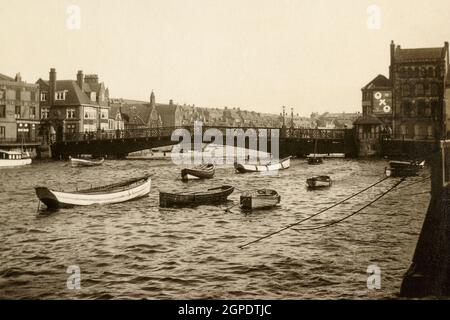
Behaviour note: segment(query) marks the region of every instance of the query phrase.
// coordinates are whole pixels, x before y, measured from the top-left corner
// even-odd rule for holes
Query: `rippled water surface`
[[[284,299],[365,298],[395,298],[399,291],[402,274],[408,269],[430,196],[414,194],[429,190],[429,181],[397,190],[354,217],[330,228],[312,231],[289,230],[243,249],[238,246],[304,218],[383,178],[384,161],[364,161],[333,159],[320,166],[308,166],[304,160],[292,160],[290,169],[273,176],[254,174],[235,174],[231,166],[218,166],[215,179],[202,182],[196,181],[186,184],[179,180],[180,168],[167,161],[108,161],[99,168],[71,168],[67,162],[37,162],[25,168],[0,169],[0,298],[76,298],[80,299],[113,298],[149,299],[214,298]],[[38,203],[33,186],[44,185],[69,191],[79,187],[105,184],[140,175],[147,172],[152,173],[152,191],[148,198],[121,204],[64,209],[52,214],[36,214]],[[237,208],[226,214],[224,209],[239,200],[239,191],[232,194],[228,204],[184,209],[162,209],[158,207],[158,190],[178,188],[201,188],[229,183],[241,189],[270,187],[278,191],[282,198],[281,206],[273,210],[256,212],[246,215]],[[398,181],[393,179],[382,183],[370,191],[302,225],[306,227],[340,218],[359,208]],[[317,174],[329,174],[335,181],[331,189],[319,191],[307,191],[304,179]],[[381,290],[373,291],[367,290],[367,267],[374,264],[381,268],[382,276]],[[68,290],[66,268],[77,264],[81,270],[81,290]],[[406,181],[404,185],[422,178],[416,177]],[[427,170],[420,175],[427,176]]]

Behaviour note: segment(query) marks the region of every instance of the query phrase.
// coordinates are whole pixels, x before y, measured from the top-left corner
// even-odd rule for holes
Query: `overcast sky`
[[[444,0],[378,0],[374,1],[358,0],[142,0],[88,0],[84,1],[50,0],[1,0],[0,17],[0,73],[12,76],[19,71],[26,82],[34,82],[40,77],[48,78],[49,67],[56,67],[58,79],[75,79],[77,70],[81,69],[86,73],[96,73],[109,89],[112,97],[148,100],[153,88],[157,102],[173,101],[207,107],[235,106],[257,111],[279,113],[282,105],[293,107],[296,113],[308,115],[313,111],[324,112],[360,111],[361,97],[360,88],[380,73],[387,75],[389,62],[389,44],[391,39],[405,47],[443,46],[445,41],[450,40],[450,0]],[[367,8],[375,3],[381,10],[381,29],[369,29]],[[78,5],[81,10],[80,29],[72,29],[77,25],[67,11],[69,5]]]

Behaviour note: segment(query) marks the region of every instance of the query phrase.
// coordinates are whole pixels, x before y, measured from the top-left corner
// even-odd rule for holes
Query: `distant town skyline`
[[[58,79],[75,79],[77,70],[83,70],[85,74],[97,74],[109,89],[111,97],[149,101],[152,89],[157,93],[158,101],[166,103],[172,98],[176,103],[211,108],[229,106],[266,113],[281,113],[283,105],[304,117],[314,112],[361,112],[361,88],[377,74],[388,75],[390,41],[407,48],[422,47],[442,47],[444,42],[450,40],[450,30],[440,27],[449,22],[450,3],[445,0],[435,0],[432,7],[421,1],[341,1],[234,1],[158,1],[133,1],[103,0],[91,1],[25,0],[10,3],[0,13],[0,39],[7,49],[2,51],[0,73],[13,76],[19,71],[26,82],[33,83],[40,78],[47,79],[50,67],[56,68]],[[380,10],[379,21],[373,26],[368,25],[373,12],[367,8],[375,4]],[[79,8],[79,22],[74,8]],[[14,30],[13,37],[8,30]]]

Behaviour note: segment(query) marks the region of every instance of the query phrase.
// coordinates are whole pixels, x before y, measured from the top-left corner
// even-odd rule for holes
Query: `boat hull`
[[[234,164],[235,170],[241,173],[261,172],[265,172],[272,171],[288,169],[290,166],[290,161],[291,157],[290,157],[283,159],[278,162],[274,163],[270,163],[265,165],[260,165],[248,164],[236,163]]]
[[[240,207],[245,210],[264,209],[272,208],[280,203],[281,198],[276,191],[269,190],[273,193],[266,195],[261,195],[257,193],[243,193],[240,198]]]
[[[72,167],[90,167],[99,166],[103,164],[104,162],[104,158],[102,158],[98,160],[90,160],[84,159],[70,158],[71,163]]]
[[[142,183],[136,186],[117,191],[93,193],[65,192],[51,190],[45,187],[35,187],[36,193],[41,202],[42,202],[50,209],[64,208],[78,206],[85,206],[97,204],[103,205],[106,204],[111,204],[124,202],[143,197],[149,194],[151,189],[151,179],[149,178]]]
[[[209,204],[214,204],[226,202],[229,195],[234,192],[234,187],[228,186],[224,186],[219,188],[210,189],[204,192],[190,192],[182,193],[160,192],[159,200],[160,202],[160,207],[178,207],[193,206]]]
[[[307,160],[309,165],[319,165],[323,163],[323,159],[321,158],[313,157],[315,158],[308,158],[308,160]]]
[[[327,177],[314,177],[306,180],[307,187],[312,189],[316,189],[323,188],[331,187],[332,183],[332,182],[331,178]]]
[[[391,161],[389,164],[390,166],[384,170],[387,177],[406,177],[417,176],[419,172],[424,166],[424,162],[420,163],[401,161]]]
[[[0,159],[0,167],[16,167],[28,165],[32,163],[32,159],[31,158],[28,158],[24,159]]]
[[[212,165],[210,166],[206,166],[195,168],[185,168],[181,170],[181,176],[182,180],[204,179],[208,179],[213,178],[213,177],[215,173],[215,167],[216,166]]]

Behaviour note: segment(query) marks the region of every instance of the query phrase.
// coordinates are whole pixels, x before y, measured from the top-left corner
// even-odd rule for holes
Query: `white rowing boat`
[[[114,184],[78,191],[68,192],[51,190],[46,187],[35,187],[36,194],[40,201],[44,203],[49,209],[56,209],[62,207],[84,206],[96,204],[109,204],[125,202],[145,196],[150,193],[151,185],[151,180],[149,176],[142,177]]]
[[[86,167],[99,166],[103,164],[104,162],[104,158],[92,159],[88,159],[74,158],[70,157],[70,159],[72,167]]]
[[[241,173],[254,172],[263,172],[281,170],[288,169],[290,166],[290,161],[291,157],[288,157],[278,161],[270,162],[267,164],[261,165],[263,164],[249,164],[235,163],[234,166],[236,170],[237,171]]]
[[[281,198],[277,191],[269,189],[258,189],[260,190],[247,191],[242,193],[240,197],[240,208],[250,210],[253,209],[260,209],[273,207],[280,203]]]

